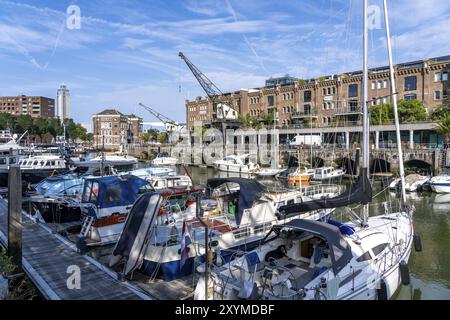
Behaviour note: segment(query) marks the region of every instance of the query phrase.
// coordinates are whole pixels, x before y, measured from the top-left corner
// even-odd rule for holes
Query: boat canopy
[[[118,177],[116,176],[99,177],[86,179],[84,186],[82,201],[84,203],[90,203],[94,204],[99,208],[107,208],[121,206],[125,206],[133,204],[140,194],[143,187],[145,187],[149,191],[155,191],[151,185],[150,182],[132,175]]]
[[[234,183],[239,185],[239,197],[238,206],[236,214],[236,224],[240,225],[243,213],[244,210],[252,207],[254,203],[259,197],[262,193],[266,192],[266,187],[257,181],[252,179],[240,178],[214,178],[212,179],[208,179],[206,189],[206,193],[207,197],[211,197],[214,190],[224,184],[229,183]]]
[[[283,231],[295,230],[293,235],[288,234],[289,237],[297,235],[300,236],[306,232],[314,235],[326,241],[330,249],[333,271],[335,275],[349,263],[353,256],[349,245],[345,239],[344,239],[340,230],[337,226],[324,222],[312,220],[296,219],[285,224],[273,226],[272,230],[279,236]]]
[[[368,204],[372,198],[372,189],[366,173],[365,175],[366,170],[361,169],[361,173],[356,182],[348,187],[346,191],[336,197],[320,199],[280,206],[276,214],[279,219],[289,218],[302,213],[323,209],[329,209],[347,206],[351,204]]]
[[[48,177],[39,183],[35,186],[35,190],[39,193],[46,196],[63,194],[66,192],[70,194],[80,194],[83,190],[83,186],[84,178],[79,177],[74,174],[69,174],[65,175]]]

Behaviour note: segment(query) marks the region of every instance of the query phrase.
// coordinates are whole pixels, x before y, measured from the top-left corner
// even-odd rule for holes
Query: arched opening
[[[335,160],[336,164],[344,170],[345,170],[346,174],[352,175],[356,175],[357,173],[357,168],[356,161],[355,161],[350,158],[346,157]]]
[[[385,173],[390,172],[391,166],[391,164],[387,161],[384,159],[377,158],[373,160],[371,164],[370,171],[372,173]]]
[[[313,157],[312,160],[311,167],[314,168],[318,168],[323,167],[325,162],[322,158],[318,157]]]
[[[245,152],[246,154],[250,153],[250,147],[249,149],[250,142],[250,138],[249,136],[245,136],[244,140]]]
[[[407,174],[412,173],[431,173],[432,169],[432,165],[429,163],[425,161],[417,159],[413,159],[408,161],[407,160],[404,164],[405,168],[405,171]]]

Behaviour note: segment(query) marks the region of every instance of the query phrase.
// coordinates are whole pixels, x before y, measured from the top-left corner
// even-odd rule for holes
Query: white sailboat
[[[258,248],[222,266],[215,266],[212,271],[210,284],[212,295],[204,295],[210,299],[309,299],[313,300],[328,299],[390,299],[398,289],[401,282],[409,281],[407,266],[413,242],[412,209],[405,204],[404,162],[400,161],[400,176],[402,188],[402,197],[399,211],[392,213],[387,205],[384,215],[369,217],[369,204],[372,198],[372,192],[368,177],[369,151],[368,83],[368,46],[367,9],[368,1],[364,0],[364,60],[363,83],[363,165],[357,184],[338,197],[304,203],[289,205],[279,208],[279,217],[288,218],[318,207],[344,207],[358,219],[347,223],[311,221],[297,219],[272,227]],[[385,16],[391,81],[391,91],[393,95],[397,139],[401,139],[397,109],[396,93],[390,43],[389,23],[386,2],[384,1]],[[354,202],[363,206],[359,216],[348,206]],[[400,160],[402,158],[401,143],[397,143]],[[207,292],[200,282],[197,292]]]

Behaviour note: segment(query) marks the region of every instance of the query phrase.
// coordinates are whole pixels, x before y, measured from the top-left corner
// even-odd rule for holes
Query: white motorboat
[[[150,167],[146,168],[142,168],[126,172],[120,173],[120,175],[126,175],[130,174],[146,180],[148,180],[154,177],[161,177],[172,176],[176,175],[176,170],[172,168],[166,167]]]
[[[26,158],[21,158],[18,163],[22,172],[22,178],[26,181],[31,184],[36,184],[44,179],[49,176],[54,176],[64,174],[69,172],[70,168],[68,163],[64,157],[52,154],[46,155],[30,156]]]
[[[341,177],[345,174],[345,171],[341,169],[335,169],[332,167],[323,167],[319,168],[316,168],[313,176],[313,180],[324,180],[333,179]]]
[[[9,166],[13,164],[17,164],[19,161],[19,151],[21,147],[17,144],[15,140],[12,140],[8,142],[0,145],[0,187],[6,187],[8,184],[8,176]]]
[[[261,177],[273,177],[285,170],[285,169],[266,168],[265,168],[263,168],[255,172],[255,175]]]
[[[254,173],[259,170],[259,166],[250,160],[250,154],[246,154],[242,155],[230,155],[221,160],[217,160],[213,162],[214,167],[218,170],[227,172],[242,173],[246,174],[250,173]]]
[[[154,176],[152,177],[147,179],[152,185],[155,190],[157,190],[169,188],[183,188],[192,187],[193,185],[191,179],[186,175],[174,175],[172,176]]]
[[[413,192],[421,190],[422,186],[428,182],[430,181],[430,177],[417,174],[411,174],[405,177],[405,190],[408,192]],[[400,184],[400,178],[396,178],[398,179],[395,179],[390,183],[389,188],[393,190],[397,190],[399,188]]]
[[[180,162],[179,161],[177,158],[171,157],[166,153],[159,153],[156,158],[152,160],[151,164],[156,166],[164,166],[164,165],[168,166],[172,165],[176,165]]]
[[[431,188],[434,192],[439,193],[450,193],[450,175],[441,175],[433,177],[432,177],[429,182]]]

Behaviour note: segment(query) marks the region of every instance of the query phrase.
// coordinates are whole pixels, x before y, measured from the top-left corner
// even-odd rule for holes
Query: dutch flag
[[[189,256],[189,250],[188,246],[191,244],[191,240],[188,228],[187,227],[185,219],[183,222],[182,231],[182,235],[180,253],[181,254],[180,261],[180,269],[182,269],[186,261],[188,260]]]

